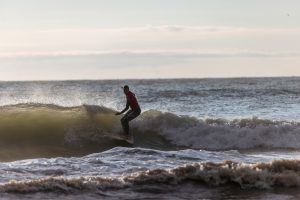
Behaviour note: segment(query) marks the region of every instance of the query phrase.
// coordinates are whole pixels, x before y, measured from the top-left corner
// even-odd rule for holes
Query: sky
[[[191,78],[225,77],[300,76],[300,0],[294,0],[157,0],[9,0],[0,0],[0,80],[55,80],[88,79]]]

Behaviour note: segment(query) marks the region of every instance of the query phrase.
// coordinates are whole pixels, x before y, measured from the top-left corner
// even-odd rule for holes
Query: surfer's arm
[[[116,115],[120,115],[127,111],[128,110],[130,105],[129,101],[127,101],[126,106],[121,112],[117,112]]]

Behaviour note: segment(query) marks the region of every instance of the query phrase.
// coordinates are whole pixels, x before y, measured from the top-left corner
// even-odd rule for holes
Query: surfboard
[[[104,136],[111,139],[120,140],[124,141],[130,144],[133,144],[134,143],[134,139],[132,134],[130,134],[127,138],[125,134],[121,133],[114,134],[110,133],[104,133]],[[98,129],[97,131],[100,133],[101,133],[105,132]]]
[[[126,135],[120,134],[118,135],[109,135],[109,137],[114,139],[126,141],[127,143],[132,144],[134,143],[134,140],[132,135],[131,133],[129,137],[124,136]]]
[[[121,134],[122,136],[121,137],[126,141],[131,144],[133,144],[134,143],[133,134],[130,134],[127,136],[123,134]]]

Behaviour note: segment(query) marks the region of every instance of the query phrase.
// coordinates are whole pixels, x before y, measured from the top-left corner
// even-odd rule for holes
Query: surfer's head
[[[123,88],[124,93],[127,94],[129,91],[129,86],[127,85],[126,84]]]

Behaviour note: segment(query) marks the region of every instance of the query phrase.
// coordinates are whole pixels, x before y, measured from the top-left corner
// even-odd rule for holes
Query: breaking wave
[[[131,146],[123,140],[116,140],[114,136],[119,135],[122,131],[119,121],[120,117],[114,115],[115,111],[105,107],[90,105],[84,105],[76,107],[63,107],[50,104],[20,104],[0,107],[0,159],[11,159],[37,156],[38,155],[48,156],[65,155],[82,155],[87,153],[103,151],[116,146]],[[287,121],[275,121],[256,118],[230,120],[222,119],[207,119],[203,120],[187,116],[179,116],[172,113],[166,113],[155,110],[151,110],[143,112],[142,115],[132,122],[132,130],[135,140],[134,146],[167,150],[178,148],[188,148],[214,150],[243,149],[264,149],[285,148],[300,149],[300,123]]]
[[[154,185],[161,184],[174,185],[189,181],[197,182],[214,186],[218,186],[228,184],[236,184],[243,188],[249,188],[268,189],[276,187],[300,187],[300,160],[279,160],[268,163],[247,164],[230,161],[225,161],[221,163],[206,162],[189,164],[167,169],[157,169],[142,171],[115,177],[88,176],[74,177],[50,177],[33,180],[21,181],[12,181],[0,185],[0,192],[24,193],[43,192],[56,192],[71,193],[78,190],[83,191],[112,190],[145,185]]]
[[[150,130],[158,133],[176,145],[197,149],[216,150],[226,150],[235,149],[239,150],[246,149],[266,149],[283,148],[300,149],[300,123],[293,121],[277,121],[255,118],[229,120],[223,119],[208,119],[202,120],[187,116],[180,116],[170,113],[164,113],[157,111],[149,111],[144,113],[140,122],[136,122],[136,126],[144,130]]]

